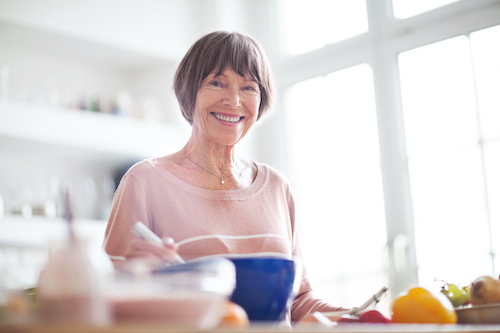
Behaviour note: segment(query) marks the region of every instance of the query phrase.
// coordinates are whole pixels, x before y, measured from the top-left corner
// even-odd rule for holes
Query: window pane
[[[495,142],[493,143],[486,143],[484,147],[484,153],[486,176],[488,189],[490,220],[492,234],[493,252],[500,254],[500,176],[500,142]],[[500,270],[500,266],[496,268]]]
[[[357,306],[369,295],[377,291],[388,279],[385,271],[387,258],[385,253],[386,235],[383,197],[379,164],[378,138],[371,68],[366,65],[360,65],[322,77],[299,83],[288,89],[286,96],[286,104],[292,173],[293,186],[297,201],[297,217],[301,227],[301,241],[304,258],[311,281],[318,294],[336,304]]]
[[[491,269],[489,233],[481,149],[479,137],[474,85],[468,38],[458,37],[403,53],[399,57],[402,94],[410,177],[415,226],[415,237],[418,263],[420,267],[419,273],[420,279],[429,279],[438,276],[446,276],[452,280],[465,277],[459,275],[458,265],[463,267],[463,262],[483,262],[488,267],[479,267],[468,269],[461,274],[473,279],[481,268],[483,272]]]
[[[500,254],[500,208],[498,204],[500,200],[500,93],[500,49],[497,44],[500,39],[500,25],[492,28],[486,29],[472,33],[471,38],[472,55],[476,84],[479,114],[480,124],[484,153],[484,158],[486,177],[490,223],[492,232],[492,237],[493,251]]]
[[[500,140],[500,57],[500,48],[498,42],[500,39],[500,26],[495,27],[479,31],[471,34],[472,55],[477,89],[482,135],[485,140],[496,138]]]
[[[408,152],[411,157],[416,157],[423,154],[438,153],[443,149],[447,149],[468,144],[476,144],[479,139],[476,112],[476,101],[474,95],[474,87],[468,42],[467,37],[459,37],[433,44],[407,52],[401,54],[399,58],[405,125]]]
[[[278,3],[280,18],[281,33],[283,42],[282,48],[285,53],[296,54],[308,52],[322,47],[327,44],[337,42],[363,33],[368,31],[368,24],[365,0],[351,0],[347,1],[337,0],[311,0],[307,1],[297,0],[280,0]]]
[[[455,2],[459,0],[410,0],[393,0],[393,8],[394,16],[401,19],[417,15],[443,6]]]
[[[500,255],[497,254],[495,257],[495,270],[493,274],[493,276],[499,276],[500,274]]]
[[[413,202],[418,263],[424,269],[429,265],[436,268],[433,274],[442,275],[449,275],[456,272],[455,264],[481,256],[488,257],[490,249],[488,221],[485,208],[485,200],[479,147],[468,147],[461,150],[449,151],[443,150],[440,155],[429,155],[428,158],[410,159],[410,174]],[[469,269],[463,273],[472,274]],[[489,269],[489,266],[481,270]]]
[[[476,257],[472,256],[460,261],[453,260],[453,264],[449,265],[448,264],[447,273],[442,275],[436,274],[436,272],[442,272],[442,263],[436,261],[430,265],[420,268],[418,276],[420,281],[425,281],[426,286],[436,286],[435,280],[442,280],[454,283],[460,285],[466,285],[478,277],[487,274],[492,274],[489,269],[491,266],[491,258],[487,256],[480,256]],[[488,267],[488,269],[485,274],[485,267]]]

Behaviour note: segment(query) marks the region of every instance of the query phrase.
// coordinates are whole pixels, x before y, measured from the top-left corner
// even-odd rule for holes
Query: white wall
[[[51,63],[61,65],[56,76],[72,73],[70,78],[60,78],[58,83],[66,87],[71,84],[78,86],[72,90],[90,91],[97,90],[109,97],[122,86],[140,95],[134,96],[137,103],[152,97],[159,102],[161,108],[166,109],[165,119],[170,122],[183,122],[178,113],[177,103],[171,92],[171,83],[176,65],[192,43],[204,34],[216,30],[234,30],[249,34],[261,42],[273,65],[278,49],[276,23],[274,19],[274,1],[260,0],[190,0],[178,1],[172,0],[122,1],[114,0],[105,2],[77,0],[70,1],[58,0],[39,1],[27,0],[0,0],[0,39],[11,45],[21,45],[28,49],[35,47],[37,52],[49,53],[44,62],[37,54],[39,68],[26,68],[32,78],[38,80],[37,86],[45,86],[54,69]],[[278,112],[242,145],[242,151],[254,158],[284,169],[283,142],[279,141],[282,119]],[[134,69],[114,76],[118,82],[110,82],[93,79],[95,70],[102,72],[110,71],[113,63],[119,66],[127,66]],[[101,69],[83,68],[77,64],[71,64],[71,59],[83,57],[105,62]],[[13,97],[19,84],[17,75],[25,77],[24,73],[18,73],[14,63],[11,70]],[[2,26],[2,22],[17,25],[16,34]],[[24,26],[35,30],[39,36],[32,38],[29,32],[21,31]],[[114,50],[108,56],[106,48]],[[24,59],[20,56],[19,63],[24,63]],[[58,35],[57,39],[51,38],[52,34]],[[91,50],[85,46],[93,43]],[[33,45],[34,38],[40,40]],[[43,94],[39,91],[31,95]],[[79,82],[73,83],[76,77]]]
[[[174,152],[189,131],[189,126],[181,116],[172,88],[173,76],[178,62],[193,42],[204,34],[216,30],[234,30],[252,35],[262,43],[272,62],[277,47],[269,19],[273,12],[273,2],[265,0],[188,0],[179,1],[159,0],[130,1],[63,0],[0,0],[0,69],[8,68],[8,100],[27,102],[28,114],[45,112],[47,106],[70,108],[63,111],[74,116],[90,112],[76,109],[81,99],[98,98],[103,109],[109,111],[120,92],[128,92],[134,104],[132,117],[147,118],[145,123],[135,123],[139,127],[150,127],[155,131],[159,130],[148,122],[159,121],[175,131],[169,138],[175,138],[165,144],[164,153]],[[66,117],[60,118],[55,114],[56,126],[44,121],[33,123],[33,119],[25,119],[38,134],[32,136],[21,128],[6,128],[0,124],[0,196],[5,202],[7,217],[0,216],[0,251],[22,272],[39,269],[45,257],[38,248],[65,227],[59,221],[37,217],[27,220],[18,213],[26,201],[35,209],[41,208],[50,200],[57,201],[59,194],[54,188],[55,184],[71,184],[73,191],[74,213],[85,230],[85,225],[97,244],[102,240],[96,234],[103,231],[111,200],[110,181],[117,168],[138,158],[136,146],[127,153],[123,146],[114,150],[104,143],[105,149],[96,149],[94,143],[86,145],[84,130],[78,129],[80,142],[75,144],[73,138],[45,140],[45,135],[53,137],[50,132],[59,130]],[[285,166],[281,116],[278,109],[273,116],[255,128],[241,144],[240,153],[279,168]],[[101,128],[112,120],[107,118],[101,126],[86,120],[81,122],[82,126],[87,126],[89,141],[96,135],[106,141],[105,130]],[[14,110],[5,103],[6,96],[4,88],[0,94],[0,123]],[[23,283],[28,285],[36,281],[36,274],[31,274]],[[24,132],[20,138],[15,132]]]

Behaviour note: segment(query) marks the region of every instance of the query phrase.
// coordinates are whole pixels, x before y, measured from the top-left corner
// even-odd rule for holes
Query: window
[[[283,29],[287,34],[288,49],[296,54],[308,51],[307,55],[282,55],[275,60],[278,65],[277,81],[281,95],[281,114],[287,125],[288,169],[297,204],[297,216],[301,230],[301,245],[307,270],[315,291],[335,304],[357,306],[384,285],[392,284],[392,295],[396,295],[414,284],[430,286],[437,276],[459,284],[483,274],[500,275],[500,103],[500,50],[497,46],[500,39],[500,7],[488,0],[432,1],[411,1],[385,0],[368,2],[360,8],[358,31],[346,22],[346,36],[339,38],[336,33],[344,28],[318,29],[314,21],[309,25],[304,17],[322,17],[305,15],[306,9],[296,9],[295,16],[281,12],[289,19]],[[339,41],[356,35],[364,34],[363,38],[352,38],[347,44]],[[334,41],[336,46],[319,48]],[[296,4],[292,0],[278,4]],[[319,10],[315,2],[310,10]],[[391,9],[399,19],[395,21]]]
[[[420,281],[429,282],[438,277],[459,282],[470,281],[481,275],[494,273],[492,239],[498,236],[496,212],[488,209],[498,192],[498,142],[500,127],[498,111],[498,98],[492,89],[499,88],[499,80],[495,73],[499,68],[497,51],[494,41],[500,38],[500,29],[474,32],[470,38],[462,36],[429,45],[403,53],[399,57],[405,126],[415,226],[415,238]]]
[[[288,131],[291,150],[289,154],[294,175],[293,186],[297,201],[297,217],[302,227],[301,233],[302,251],[311,281],[317,293],[334,303],[343,301],[342,305],[357,306],[383,286],[388,284],[384,207],[378,148],[378,141],[372,73],[369,65],[363,64],[299,83],[289,88],[286,95],[287,107],[289,114]]]
[[[500,50],[497,46],[496,41],[500,40],[500,26],[479,31],[471,34],[471,43],[474,73],[476,81],[481,139],[483,151],[484,165],[488,211],[491,231],[492,252],[495,256],[494,276],[500,275],[500,207],[498,203],[500,202],[500,96],[498,92],[500,91]]]
[[[368,25],[365,0],[351,0],[347,1],[339,0],[311,0],[307,1],[297,0],[282,0],[278,2],[281,23],[282,47],[286,53],[297,54],[308,52],[322,47],[328,44],[340,41],[363,33],[368,30]]]
[[[443,6],[455,2],[459,0],[421,0],[417,1],[411,0],[393,0],[393,8],[395,17],[400,19],[405,18],[420,14]]]

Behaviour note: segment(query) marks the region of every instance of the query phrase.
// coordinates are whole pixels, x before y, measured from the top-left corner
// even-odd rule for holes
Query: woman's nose
[[[234,85],[230,85],[225,89],[225,93],[223,101],[223,103],[229,107],[234,108],[236,108],[240,106],[240,92],[239,87]]]

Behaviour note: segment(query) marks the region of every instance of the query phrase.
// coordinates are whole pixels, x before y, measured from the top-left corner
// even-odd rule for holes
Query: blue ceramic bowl
[[[251,322],[261,321],[270,322],[278,322],[284,320],[287,313],[300,286],[302,269],[299,261],[276,258],[229,258],[234,263],[236,271],[236,286],[231,298],[231,301],[238,304],[244,308]]]

